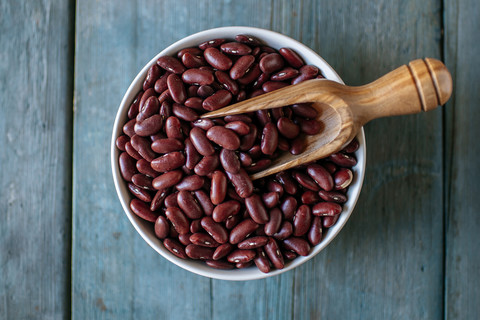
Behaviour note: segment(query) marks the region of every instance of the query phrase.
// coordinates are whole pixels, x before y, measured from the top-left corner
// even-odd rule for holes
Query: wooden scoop
[[[252,179],[258,179],[302,164],[311,162],[328,156],[339,151],[349,143],[356,135],[362,126],[371,120],[382,117],[411,114],[433,110],[439,105],[445,104],[452,92],[452,79],[450,73],[442,62],[435,59],[428,58],[415,60],[398,68],[369,84],[357,87],[346,86],[333,81],[322,79],[314,79],[284,88],[202,115],[202,118],[212,118],[245,113],[263,109],[281,107],[294,104],[311,102],[313,107],[318,111],[317,121],[322,122],[323,130],[318,134],[306,137],[306,148],[304,152],[298,155],[293,155],[288,152],[283,153],[273,161],[270,167],[251,176]]]

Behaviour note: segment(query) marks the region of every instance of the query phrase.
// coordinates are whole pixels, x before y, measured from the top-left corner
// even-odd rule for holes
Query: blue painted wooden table
[[[0,9],[0,319],[439,319],[480,319],[480,186],[479,142],[480,130],[480,4],[476,0],[328,1],[188,0],[126,1],[105,1],[1,0]],[[207,279],[190,273],[166,261],[143,241],[124,215],[114,190],[109,162],[109,143],[114,117],[124,92],[141,67],[168,44],[197,31],[227,25],[259,26],[286,34],[313,48],[333,66],[348,85],[364,84],[410,60],[426,56],[442,59],[453,74],[455,92],[446,106],[428,114],[375,121],[365,128],[368,147],[366,179],[356,210],[341,233],[320,255],[293,271],[265,280],[234,282]]]

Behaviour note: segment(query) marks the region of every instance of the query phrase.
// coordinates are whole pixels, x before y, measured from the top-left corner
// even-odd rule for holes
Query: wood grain
[[[457,1],[445,1],[445,57],[447,66],[452,70],[454,82],[454,95],[446,110],[446,148],[445,153],[447,161],[446,169],[447,177],[445,187],[448,204],[446,212],[446,256],[445,260],[446,272],[446,319],[474,319],[479,317],[480,313],[480,260],[478,249],[480,245],[480,205],[478,201],[480,169],[476,159],[480,153],[480,147],[478,143],[480,115],[480,48],[478,32],[480,25],[478,14],[480,10],[478,1],[459,0]]]
[[[73,7],[70,1],[13,1],[7,0],[0,3],[0,184],[0,319],[61,319],[70,317],[70,260],[71,218],[71,170],[73,45]]]

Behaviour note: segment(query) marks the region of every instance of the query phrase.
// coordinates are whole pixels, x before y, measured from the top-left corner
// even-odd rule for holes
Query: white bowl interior
[[[216,38],[223,38],[232,39],[238,34],[248,34],[260,39],[266,44],[274,48],[288,47],[294,49],[307,63],[319,67],[322,73],[327,79],[343,83],[335,71],[315,52],[301,43],[287,36],[268,30],[250,27],[222,27],[199,32],[176,42],[162,51],[149,62],[145,66],[133,80],[121,102],[115,119],[111,143],[111,163],[115,187],[122,206],[128,218],[138,232],[148,244],[166,259],[183,268],[194,273],[211,278],[227,280],[251,280],[264,278],[280,274],[296,267],[311,259],[329,244],[341,230],[352,213],[357,200],[359,196],[364,178],[366,149],[364,132],[362,128],[357,137],[360,143],[360,147],[356,154],[358,164],[353,168],[354,174],[354,179],[348,191],[348,200],[343,206],[343,210],[336,224],[325,233],[322,242],[313,248],[308,257],[299,257],[290,262],[286,263],[285,268],[280,270],[274,270],[267,274],[260,272],[255,266],[243,269],[227,270],[220,270],[211,268],[199,261],[180,259],[169,252],[155,235],[152,223],[145,221],[134,214],[129,207],[129,203],[132,196],[128,190],[127,185],[121,175],[118,163],[119,151],[115,145],[116,138],[122,134],[122,128],[127,120],[128,109],[136,95],[142,88],[143,82],[149,68],[162,55],[173,55],[183,48],[195,46],[205,41]]]

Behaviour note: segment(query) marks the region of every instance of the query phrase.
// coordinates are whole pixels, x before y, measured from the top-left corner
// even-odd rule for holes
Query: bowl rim
[[[266,29],[246,26],[229,26],[204,30],[190,35],[175,42],[161,51],[144,66],[130,84],[119,105],[113,126],[111,142],[111,159],[112,174],[116,192],[123,209],[129,220],[141,237],[157,252],[167,260],[184,269],[196,274],[215,279],[239,281],[263,279],[281,274],[300,266],[314,257],[327,246],[340,232],[352,214],[360,194],[364,179],[366,163],[366,144],[363,126],[357,135],[360,146],[356,153],[357,165],[353,168],[354,174],[354,179],[348,191],[349,199],[343,206],[342,214],[336,224],[325,233],[320,244],[313,247],[308,256],[304,257],[298,257],[287,263],[283,269],[276,269],[264,274],[254,266],[246,269],[224,270],[211,268],[200,261],[179,259],[163,247],[161,240],[155,237],[151,222],[144,221],[132,212],[127,201],[132,198],[122,177],[119,169],[118,160],[120,152],[116,147],[116,138],[123,133],[122,128],[127,119],[128,108],[142,86],[145,77],[150,67],[161,55],[173,55],[181,49],[215,38],[232,38],[238,34],[248,34],[259,38],[265,43],[272,46],[272,39],[278,40],[283,46],[293,48],[305,61],[318,60],[315,64],[319,67],[326,78],[344,84],[342,80],[332,67],[316,52],[302,43],[286,35]]]

